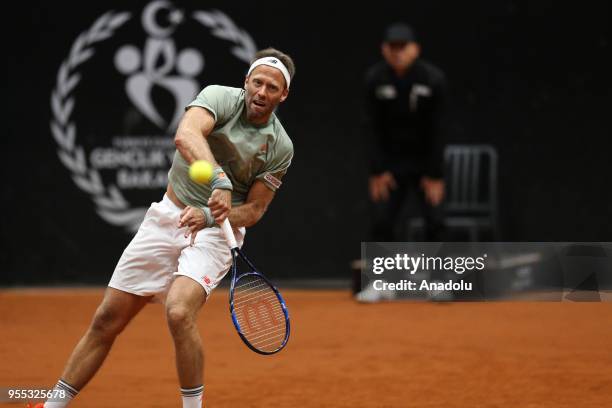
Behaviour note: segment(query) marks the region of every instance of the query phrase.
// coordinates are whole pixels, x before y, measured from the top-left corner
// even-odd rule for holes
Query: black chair
[[[497,173],[498,159],[496,150],[491,145],[450,145],[445,148],[444,154],[446,171],[446,187],[444,204],[444,225],[449,234],[455,230],[463,230],[467,232],[470,241],[480,241],[484,232],[488,231],[492,240],[499,241],[497,186]],[[419,233],[423,231],[425,220],[421,217],[408,219],[407,233],[409,241],[416,241]]]

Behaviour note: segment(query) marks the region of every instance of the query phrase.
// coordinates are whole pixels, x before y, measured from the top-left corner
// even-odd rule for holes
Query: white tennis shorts
[[[201,284],[208,296],[230,269],[232,261],[230,249],[220,228],[204,228],[198,232],[194,245],[190,246],[190,237],[184,237],[188,227],[179,228],[178,226],[182,209],[175,205],[165,194],[162,201],[151,205],[136,235],[124,251],[107,286],[141,296],[154,296],[153,301],[163,302],[174,279],[178,275],[186,276]],[[246,228],[236,228],[234,232],[238,246],[242,246]]]

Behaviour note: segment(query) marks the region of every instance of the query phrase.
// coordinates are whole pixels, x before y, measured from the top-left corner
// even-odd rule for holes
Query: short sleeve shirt
[[[243,204],[253,183],[260,179],[271,190],[275,191],[282,185],[281,180],[291,163],[293,155],[293,145],[285,130],[273,112],[267,124],[260,126],[247,122],[245,108],[245,90],[234,88],[214,85],[204,88],[196,98],[186,108],[199,107],[207,109],[215,118],[215,125],[207,140],[216,162],[223,168],[233,185],[232,200],[233,205]],[[179,200],[187,205],[198,207],[206,206],[211,193],[210,185],[194,183],[188,176],[189,165],[177,150],[169,174],[169,181]]]

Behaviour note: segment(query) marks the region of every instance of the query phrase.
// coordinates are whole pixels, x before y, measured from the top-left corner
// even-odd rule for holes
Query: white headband
[[[290,76],[289,72],[284,64],[278,59],[274,57],[265,57],[255,61],[250,67],[247,76],[249,76],[254,69],[261,65],[266,65],[278,69],[283,75],[286,81],[287,89],[289,88],[291,80],[290,81]]]

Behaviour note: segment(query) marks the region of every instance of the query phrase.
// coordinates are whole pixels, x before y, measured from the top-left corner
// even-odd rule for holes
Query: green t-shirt
[[[280,187],[281,180],[290,165],[293,154],[293,144],[275,114],[272,114],[268,123],[260,126],[249,123],[246,118],[244,97],[246,92],[242,89],[213,85],[203,89],[193,102],[188,105],[186,109],[196,106],[206,108],[215,117],[215,125],[207,140],[216,162],[223,168],[233,185],[232,205],[239,205],[245,202],[249,189],[256,180],[260,180],[274,192]],[[200,207],[206,206],[211,193],[210,185],[193,183],[188,174],[189,166],[177,149],[169,174],[169,182],[180,201],[189,206]]]

